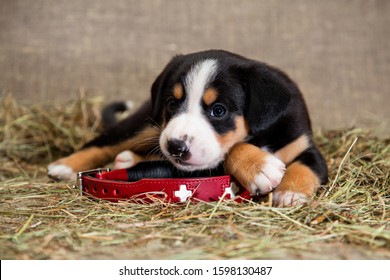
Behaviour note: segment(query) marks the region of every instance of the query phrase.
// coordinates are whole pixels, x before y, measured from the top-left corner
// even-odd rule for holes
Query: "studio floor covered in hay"
[[[212,203],[168,204],[161,202],[146,205],[128,202],[114,203],[93,200],[80,196],[73,182],[56,182],[46,176],[46,167],[49,162],[78,148],[100,130],[101,98],[90,99],[82,97],[78,100],[66,104],[27,106],[17,102],[11,97],[0,98],[0,259],[7,259],[390,259],[390,140],[376,138],[367,131],[357,128],[335,131],[315,131],[316,141],[327,159],[329,170],[329,184],[322,187],[309,205],[282,209],[263,203],[223,201]]]

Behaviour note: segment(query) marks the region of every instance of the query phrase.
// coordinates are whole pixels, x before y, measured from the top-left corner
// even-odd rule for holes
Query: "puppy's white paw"
[[[121,169],[128,168],[132,166],[136,163],[134,156],[134,154],[130,151],[126,150],[118,154],[115,159],[113,169]]]
[[[301,205],[305,204],[309,201],[308,197],[304,194],[302,193],[289,191],[281,192],[275,191],[272,196],[273,202],[273,206],[278,207],[298,206]]]
[[[53,163],[48,166],[48,174],[49,176],[58,180],[67,181],[76,180],[77,176],[76,172],[70,167],[64,164],[58,163]]]
[[[265,162],[261,168],[261,171],[254,177],[253,181],[250,185],[250,189],[252,193],[256,195],[265,194],[272,192],[280,183],[282,179],[286,169],[285,164],[280,160],[274,156],[269,155],[265,158]]]

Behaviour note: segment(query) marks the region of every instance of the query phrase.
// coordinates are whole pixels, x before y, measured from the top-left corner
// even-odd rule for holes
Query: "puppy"
[[[63,180],[75,179],[76,172],[96,168],[114,160],[116,168],[129,167],[142,160],[163,159],[169,161],[173,167],[185,172],[211,170],[218,169],[222,165],[226,173],[231,175],[244,187],[254,195],[260,195],[273,192],[273,205],[278,206],[300,205],[307,202],[320,185],[327,183],[327,167],[324,159],[313,142],[311,126],[307,109],[301,93],[296,84],[283,72],[264,63],[248,59],[232,53],[220,50],[211,50],[185,55],[178,55],[171,60],[152,85],[151,98],[132,115],[108,128],[100,135],[88,143],[79,151],[48,165],[48,175]]]

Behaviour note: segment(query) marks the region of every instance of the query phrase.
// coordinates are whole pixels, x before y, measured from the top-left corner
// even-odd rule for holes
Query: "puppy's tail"
[[[106,129],[110,128],[118,122],[117,115],[118,113],[122,113],[128,111],[130,111],[134,106],[133,102],[129,101],[125,102],[121,101],[122,102],[114,102],[104,107],[102,113],[102,120],[103,128]]]

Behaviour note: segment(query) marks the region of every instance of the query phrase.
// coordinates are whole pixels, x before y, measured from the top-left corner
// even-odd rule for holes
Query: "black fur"
[[[185,75],[194,64],[205,59],[216,59],[218,63],[218,73],[211,85],[219,92],[223,92],[223,95],[218,95],[217,101],[224,105],[229,113],[222,119],[209,118],[209,120],[217,133],[222,134],[235,129],[234,117],[238,115],[245,118],[249,126],[248,142],[260,147],[267,147],[271,152],[279,149],[302,135],[307,135],[310,139],[312,132],[308,112],[300,90],[292,80],[280,70],[263,63],[245,58],[225,51],[213,50],[186,55],[180,55],[173,58],[154,82],[151,89],[151,100],[146,102],[135,114],[108,129],[101,135],[85,145],[85,147],[114,145],[129,138],[149,125],[160,125],[163,121],[167,122],[175,113],[175,108],[165,109],[173,94],[173,86],[178,83],[183,84]],[[327,169],[324,159],[312,142],[312,146],[296,159],[310,167],[318,176],[323,184],[327,181]],[[207,113],[210,107],[203,104],[203,110]],[[173,176],[176,171],[172,171],[168,176]],[[175,168],[168,163],[168,169]],[[155,162],[149,165],[154,166]]]
[[[246,94],[247,109],[245,115],[253,135],[261,135],[276,123],[286,113],[286,109],[292,97],[293,93],[291,89],[286,85],[276,71],[271,71],[271,68],[261,64],[257,64],[245,70],[247,76],[244,83]]]
[[[117,123],[116,114],[117,113],[126,111],[128,108],[125,103],[121,102],[114,102],[105,107],[102,112],[102,123],[104,128],[107,129]]]
[[[128,177],[128,181],[134,182],[144,178],[191,178],[213,176],[219,176],[225,174],[224,168],[222,164],[216,168],[211,170],[202,170],[191,172],[187,172],[179,170],[173,166],[170,162],[164,161],[145,161],[139,163],[132,167],[127,169]]]
[[[91,141],[85,144],[83,148],[91,147],[95,146],[97,147],[110,146],[115,145],[126,140],[131,137],[135,135],[149,124],[151,118],[152,112],[152,105],[150,101],[147,101],[139,108],[137,112],[133,114],[121,121],[113,125],[106,129],[97,137]]]

